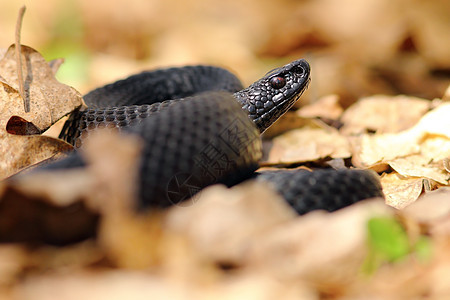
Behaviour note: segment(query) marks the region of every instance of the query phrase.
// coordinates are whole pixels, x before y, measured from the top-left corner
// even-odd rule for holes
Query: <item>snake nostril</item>
[[[297,66],[294,70],[294,72],[302,76],[305,75],[306,72],[304,67],[301,66]]]

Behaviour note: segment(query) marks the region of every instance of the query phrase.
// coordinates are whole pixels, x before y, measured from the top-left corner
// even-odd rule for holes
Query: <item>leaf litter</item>
[[[38,52],[28,46],[21,46],[21,57],[25,82],[25,95],[30,99],[30,112],[25,112],[23,100],[18,91],[18,85],[17,66],[14,54],[15,46],[11,45],[0,61],[0,144],[1,153],[0,166],[0,178],[5,178],[26,167],[72,149],[70,145],[60,140],[49,137],[38,135],[64,116],[82,104],[81,95],[74,89],[58,82],[54,76],[54,72],[50,66]]]
[[[135,212],[137,161],[140,149],[140,139],[104,131],[90,138],[81,154],[89,164],[87,168],[47,172],[23,172],[0,183],[0,294],[7,299],[140,299],[144,297],[155,299],[365,299],[411,299],[426,295],[430,299],[445,299],[449,294],[450,258],[450,199],[448,161],[450,154],[448,124],[449,107],[447,91],[441,102],[402,96],[377,96],[362,98],[347,109],[340,107],[337,95],[324,96],[320,101],[291,112],[266,135],[266,165],[296,165],[340,161],[334,165],[376,169],[380,174],[387,202],[377,199],[366,200],[333,213],[315,211],[300,217],[269,187],[257,182],[246,182],[230,189],[217,185],[205,189],[187,206],[177,206],[161,211]],[[1,178],[12,175],[30,165],[71,149],[64,142],[38,134],[82,103],[79,94],[73,89],[54,83],[54,70],[31,48],[23,46],[24,61],[36,61],[30,88],[30,113],[25,113],[13,74],[5,76],[15,63],[2,61],[0,70],[2,89],[0,144],[2,148]],[[17,156],[4,156],[9,150]]]

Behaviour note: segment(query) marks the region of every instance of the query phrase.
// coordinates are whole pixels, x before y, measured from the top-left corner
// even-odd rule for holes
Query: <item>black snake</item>
[[[189,66],[144,72],[97,89],[85,95],[84,99],[89,109],[73,112],[59,136],[77,147],[82,146],[83,139],[94,129],[104,127],[117,127],[123,132],[139,135],[146,142],[141,157],[139,175],[139,203],[141,207],[164,207],[174,204],[181,205],[203,188],[214,183],[223,183],[230,186],[252,177],[272,184],[279,193],[301,214],[314,209],[324,209],[332,211],[366,198],[383,196],[378,178],[371,171],[355,170],[323,170],[312,172],[302,170],[261,172],[257,175],[258,161],[263,157],[260,135],[295,103],[306,89],[310,80],[310,66],[305,60],[297,60],[273,70],[247,88],[243,88],[241,82],[230,72],[221,68],[209,66]],[[55,169],[84,166],[83,157],[76,151],[68,157],[45,166],[39,169]]]

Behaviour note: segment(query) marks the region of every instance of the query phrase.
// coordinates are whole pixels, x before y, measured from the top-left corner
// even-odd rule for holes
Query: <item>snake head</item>
[[[282,67],[270,71],[263,77],[246,88],[234,94],[236,98],[241,104],[243,109],[254,122],[260,131],[262,133],[287,111],[292,107],[306,89],[310,81],[310,66],[303,58],[292,62]]]

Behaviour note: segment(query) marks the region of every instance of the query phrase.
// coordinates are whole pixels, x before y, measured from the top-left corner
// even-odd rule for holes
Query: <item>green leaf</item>
[[[410,246],[407,234],[400,224],[394,218],[378,217],[368,220],[368,236],[370,249],[377,255],[391,262],[404,258],[410,251]]]

